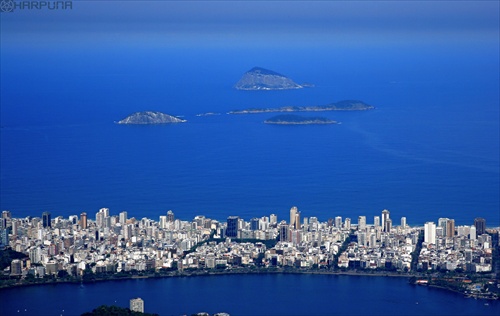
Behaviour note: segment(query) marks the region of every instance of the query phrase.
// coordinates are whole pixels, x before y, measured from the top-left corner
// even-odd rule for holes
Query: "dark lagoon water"
[[[500,308],[498,301],[488,302],[482,300],[466,299],[462,295],[442,290],[409,285],[406,278],[315,275],[226,275],[218,276],[117,281],[80,285],[64,285],[29,287],[14,289],[0,290],[1,299],[0,310],[1,315],[77,315],[103,304],[127,307],[131,298],[140,297],[145,301],[145,312],[153,312],[163,315],[183,315],[203,311],[211,313],[226,312],[232,315],[498,315]]]

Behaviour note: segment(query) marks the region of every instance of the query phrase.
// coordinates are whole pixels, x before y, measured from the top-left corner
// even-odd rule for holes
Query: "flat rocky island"
[[[252,108],[241,110],[236,110],[228,112],[228,114],[252,114],[261,113],[284,112],[309,112],[332,111],[360,111],[374,109],[374,106],[368,105],[362,101],[356,100],[344,100],[342,101],[336,102],[321,106],[287,106],[275,108]]]
[[[289,78],[285,76],[274,71],[258,67],[255,67],[245,73],[240,80],[236,83],[234,87],[239,90],[279,90],[300,89],[306,86],[310,87],[312,84],[303,85],[299,85]]]
[[[336,124],[339,122],[322,117],[310,117],[288,114],[278,115],[264,121],[264,123],[268,124],[289,125],[307,125],[328,124]]]
[[[145,111],[143,112],[136,112],[125,118],[117,122],[117,124],[129,124],[144,125],[159,124],[182,123],[187,122],[187,121],[174,116],[169,115],[161,112],[149,111]]]

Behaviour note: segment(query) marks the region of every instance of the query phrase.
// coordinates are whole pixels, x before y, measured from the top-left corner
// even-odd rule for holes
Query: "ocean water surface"
[[[498,3],[485,1],[433,2],[230,2],[189,2],[173,1],[115,2],[75,1],[73,10],[21,10],[1,15],[0,76],[0,210],[11,210],[13,217],[40,216],[45,211],[64,217],[85,212],[92,218],[99,208],[108,207],[113,216],[126,209],[130,217],[155,219],[172,209],[178,218],[189,221],[198,214],[223,221],[232,214],[248,219],[276,213],[279,220],[288,218],[290,206],[297,205],[303,217],[317,216],[321,222],[336,216],[349,217],[356,223],[361,214],[371,219],[387,208],[395,226],[403,215],[412,226],[445,217],[454,218],[457,225],[471,225],[475,217],[486,217],[487,226],[500,226],[500,132]],[[499,304],[464,298],[456,293],[407,285],[407,279],[308,275],[235,275],[231,276],[137,280],[90,284],[29,287],[0,290],[0,315],[77,315],[103,304],[127,307],[129,299],[139,296],[145,300],[146,311],[169,315],[224,311],[234,315],[402,315],[498,315]],[[321,105],[347,99],[358,99],[377,107],[371,111],[314,113],[342,122],[338,125],[275,126],[262,123],[273,114],[227,115],[228,111],[253,107]],[[298,83],[313,83],[316,87],[291,91],[238,91],[232,88],[244,72],[255,66],[267,68],[288,76]],[[134,112],[148,109],[186,118],[188,123],[156,126],[124,126],[113,123]],[[197,117],[203,112],[221,112],[215,116]]]
[[[410,224],[421,224],[442,217],[454,218],[458,224],[471,224],[476,216],[485,217],[489,226],[499,225],[499,124],[498,77],[494,67],[498,65],[489,50],[466,50],[453,55],[441,50],[380,51],[370,55],[331,46],[328,52],[297,50],[302,62],[278,58],[279,52],[269,56],[265,50],[245,51],[234,49],[232,59],[227,60],[223,51],[215,48],[193,51],[165,48],[161,51],[137,48],[119,56],[110,48],[72,54],[49,49],[35,54],[5,51],[3,75],[9,78],[2,93],[1,172],[0,209],[10,209],[14,216],[39,216],[44,211],[51,211],[53,216],[95,212],[102,207],[109,207],[113,215],[126,209],[131,216],[156,218],[171,209],[180,218],[188,220],[199,214],[221,220],[230,215],[239,215],[246,219],[275,213],[283,219],[292,205],[297,205],[305,217],[317,216],[321,221],[338,215],[355,219],[360,215],[371,217],[388,208],[394,220],[406,215]],[[357,112],[325,112],[320,115],[340,121],[339,125],[317,126],[275,126],[263,124],[272,114],[226,115],[231,110],[252,107],[275,107],[289,105],[320,105],[346,99],[358,99],[375,106],[376,110]],[[290,91],[237,91],[231,87],[244,72],[256,65],[282,72],[296,81],[316,83],[314,88]],[[155,110],[184,117],[188,123],[156,126],[125,126],[113,124],[134,111]],[[221,112],[218,116],[196,117],[203,112]]]

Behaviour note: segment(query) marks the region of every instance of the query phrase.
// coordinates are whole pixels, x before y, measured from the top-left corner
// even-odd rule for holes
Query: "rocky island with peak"
[[[239,90],[277,90],[300,89],[304,87],[304,86],[296,83],[289,78],[283,75],[273,71],[259,67],[255,67],[245,73],[240,80],[236,83],[234,87]],[[308,87],[312,86],[312,84],[305,85]]]
[[[117,124],[125,124],[144,125],[159,124],[182,123],[187,122],[186,120],[173,116],[161,112],[151,111],[146,111],[142,112],[136,112],[125,118],[117,122]]]
[[[321,106],[287,106],[275,108],[252,108],[241,110],[236,110],[228,112],[228,114],[251,114],[262,113],[285,112],[309,112],[332,111],[360,111],[374,109],[374,107],[363,102],[358,100],[345,100]]]
[[[328,124],[336,124],[339,122],[322,117],[309,117],[297,115],[287,114],[283,115],[278,115],[264,121],[264,123],[268,124],[289,125],[307,125]]]

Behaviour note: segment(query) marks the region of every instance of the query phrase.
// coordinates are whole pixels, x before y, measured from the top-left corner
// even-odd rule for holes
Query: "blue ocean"
[[[92,214],[102,207],[109,207],[113,215],[126,210],[130,216],[157,218],[172,209],[178,218],[189,220],[198,214],[223,221],[230,214],[248,219],[273,213],[285,219],[291,206],[296,205],[304,217],[315,216],[322,220],[337,216],[350,217],[355,222],[360,214],[371,218],[387,208],[397,224],[400,217],[406,216],[409,224],[418,225],[444,217],[454,218],[459,225],[472,224],[475,217],[485,217],[488,226],[499,226],[499,69],[498,48],[484,43],[483,49],[457,44],[452,47],[423,46],[415,53],[414,47],[396,46],[367,52],[358,48],[331,45],[318,50],[299,47],[274,48],[206,47],[197,49],[179,46],[143,47],[56,48],[46,47],[33,52],[4,49],[2,53],[1,138],[1,210],[10,210],[15,217],[40,216],[44,210],[63,217],[84,212]],[[336,125],[275,126],[262,123],[273,114],[228,115],[227,111],[255,107],[322,105],[346,99],[361,100],[376,107],[371,111],[311,113],[341,121]],[[261,66],[281,73],[300,83],[311,82],[316,87],[289,91],[238,91],[232,87],[244,72],[255,66]],[[125,126],[114,123],[134,112],[145,110],[160,111],[186,119],[188,123],[156,126]],[[204,112],[218,112],[222,115],[197,117]]]
[[[108,207],[112,216],[126,209],[129,217],[157,219],[171,209],[181,220],[191,220],[196,214],[223,221],[232,214],[246,219],[277,214],[278,220],[288,219],[290,207],[297,206],[303,217],[316,216],[322,222],[339,215],[356,223],[358,216],[366,215],[369,222],[387,208],[395,226],[404,215],[411,226],[446,217],[455,219],[456,225],[471,225],[476,217],[485,217],[487,227],[500,226],[500,118],[499,3],[494,1],[199,1],[74,1],[70,9],[32,9],[26,0],[12,12],[5,12],[14,1],[3,1],[0,16],[0,210],[11,210],[13,217],[39,216],[47,210],[54,217],[87,213],[91,219],[100,208]],[[144,298],[146,312],[173,315],[201,312],[227,312],[233,315],[445,315],[498,315],[499,304],[463,298],[460,294],[409,285],[404,278],[349,277],[321,275],[230,275],[217,277],[175,278],[1,289],[0,294],[0,315],[78,315],[102,304],[128,307],[128,300],[138,296]],[[275,114],[230,115],[226,112],[247,108],[322,105],[342,100],[360,100],[376,108],[368,111],[310,113],[342,122],[334,125],[277,126],[262,123]],[[314,83],[314,88],[286,91],[238,91],[232,87],[241,76],[256,65],[288,76],[298,83]],[[155,126],[135,126],[114,124],[132,113],[149,109],[185,118],[187,123]],[[208,112],[221,113],[213,116],[196,116]]]

